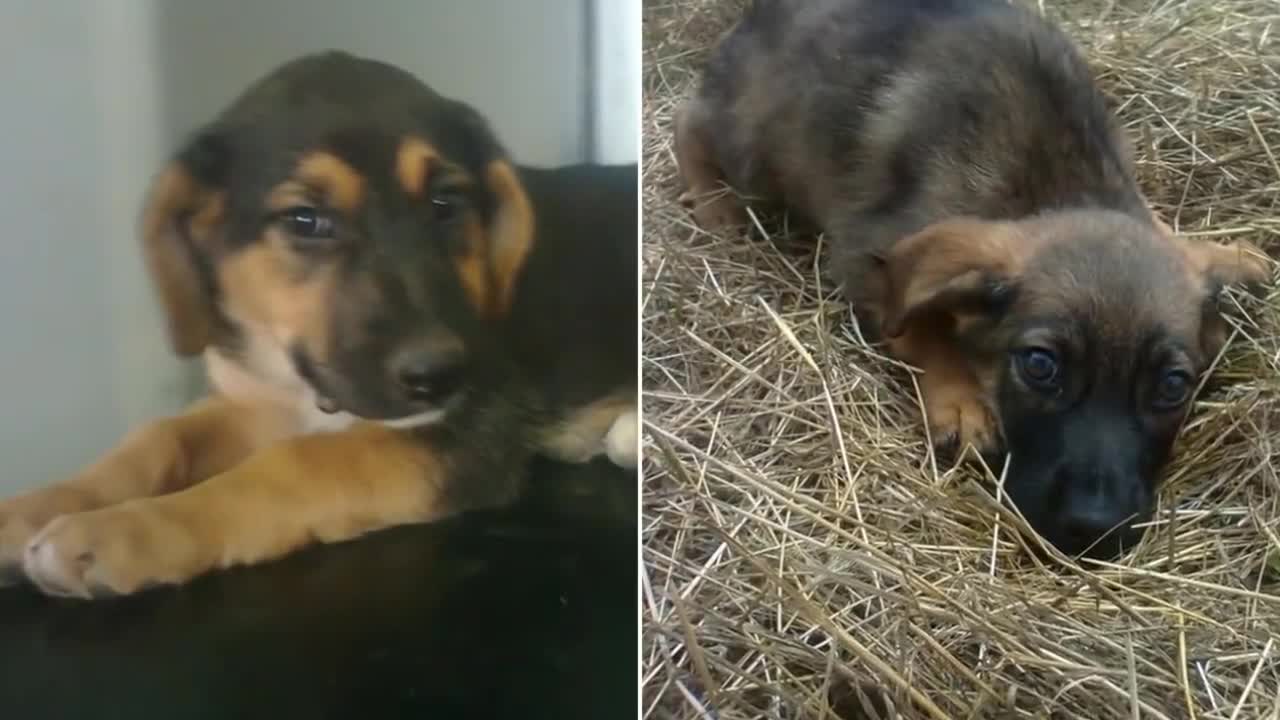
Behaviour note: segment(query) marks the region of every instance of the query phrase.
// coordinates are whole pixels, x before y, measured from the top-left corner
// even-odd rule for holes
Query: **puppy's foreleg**
[[[173,494],[137,500],[55,519],[31,541],[24,558],[24,571],[45,593],[83,597],[131,593],[153,585],[180,583],[211,570],[272,560],[313,542],[337,542],[390,526],[432,520],[459,510],[446,501],[445,485],[451,463],[408,433],[365,422],[341,433],[298,436],[270,447],[202,483]]]
[[[706,230],[713,231],[746,224],[747,216],[739,200],[730,193],[724,182],[723,173],[715,157],[709,136],[713,129],[709,127],[710,119],[706,106],[699,98],[694,97],[686,101],[678,111],[675,121],[675,156],[686,191],[680,196],[680,202],[692,207],[697,223]]]
[[[891,353],[923,371],[918,380],[921,397],[933,445],[944,455],[951,456],[964,451],[967,446],[973,446],[979,453],[990,454],[1000,447],[1000,427],[986,401],[985,392],[962,354],[945,335],[913,329],[890,341]]]
[[[149,423],[131,433],[114,449],[70,478],[0,502],[0,585],[18,580],[23,549],[36,533],[58,516],[106,507],[123,501],[176,491],[202,481],[237,464],[254,451],[289,434],[293,420],[288,410],[239,403],[217,396],[199,402],[182,415]]]

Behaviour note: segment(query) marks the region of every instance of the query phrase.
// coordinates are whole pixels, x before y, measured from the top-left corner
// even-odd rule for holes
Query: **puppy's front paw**
[[[709,233],[747,225],[747,215],[739,200],[721,190],[708,193],[691,190],[680,195],[679,202],[687,207],[691,208],[698,225]]]
[[[634,469],[638,463],[638,420],[637,413],[634,409],[620,415],[615,420],[604,438],[606,453],[610,460],[617,466],[628,469]]]
[[[26,576],[44,592],[51,595],[86,598],[133,593],[155,585],[180,583],[201,572],[199,545],[191,532],[181,524],[150,507],[148,501],[136,501],[103,509],[58,517],[32,538],[24,550],[23,567]]]
[[[1271,264],[1264,258],[1268,257],[1257,247],[1249,243],[1241,242],[1237,244],[1240,249],[1240,261],[1242,266],[1241,279],[1246,285],[1258,285],[1266,283],[1271,280]]]
[[[20,511],[12,510],[7,511],[0,505],[0,587],[16,584],[22,580],[22,558],[23,550],[34,535],[39,531],[41,524],[32,517]]]
[[[24,550],[32,538],[55,517],[87,508],[87,499],[80,493],[66,488],[52,487],[39,490],[0,502],[0,586],[15,584],[23,579],[22,567]]]
[[[927,400],[926,409],[931,436],[936,453],[949,460],[955,459],[970,446],[983,456],[991,456],[998,452],[1001,444],[999,426],[987,406],[976,393],[956,391],[942,393]]]

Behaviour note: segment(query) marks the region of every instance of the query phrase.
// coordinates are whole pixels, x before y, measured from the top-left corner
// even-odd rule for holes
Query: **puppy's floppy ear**
[[[509,307],[521,271],[534,243],[535,217],[533,208],[517,171],[488,121],[470,105],[459,101],[449,101],[453,122],[444,127],[437,127],[434,132],[460,135],[454,145],[460,149],[462,160],[471,167],[483,167],[483,181],[493,202],[486,208],[484,262],[487,288],[485,310],[495,315],[504,314]],[[431,113],[424,117],[429,126],[438,113]]]
[[[215,315],[212,276],[207,263],[210,237],[223,221],[225,214],[225,184],[229,159],[227,143],[220,134],[208,130],[195,137],[153,180],[141,221],[142,247],[146,266],[165,312],[171,344],[177,355],[188,356],[201,352],[209,342]]]
[[[1180,244],[1193,272],[1203,280],[1206,294],[1201,330],[1202,350],[1211,357],[1218,353],[1227,339],[1230,328],[1224,317],[1219,299],[1223,290],[1229,287],[1240,287],[1251,293],[1259,293],[1264,283],[1271,279],[1270,265],[1265,254],[1255,246],[1247,242],[1222,244],[1185,238],[1175,240]]]
[[[889,338],[900,336],[912,322],[925,317],[975,315],[997,311],[1009,301],[1026,253],[1025,244],[1013,224],[966,218],[958,218],[939,222],[896,243],[880,261],[879,277],[882,302],[882,332]]]
[[[513,166],[503,158],[491,162],[486,171],[486,182],[495,199],[494,210],[489,221],[489,270],[494,283],[492,299],[497,314],[502,314],[509,308],[518,278],[534,242],[534,213],[530,202]]]

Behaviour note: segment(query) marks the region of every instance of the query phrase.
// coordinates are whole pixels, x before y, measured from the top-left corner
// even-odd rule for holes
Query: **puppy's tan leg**
[[[151,423],[131,433],[119,446],[68,480],[0,502],[0,584],[20,579],[21,554],[28,541],[54,517],[104,507],[123,501],[180,490],[234,466],[255,450],[286,435],[292,421],[285,410],[245,405],[216,397],[199,402],[183,415]]]
[[[695,97],[686,101],[678,111],[675,121],[675,153],[678,166],[686,189],[679,199],[681,203],[692,207],[697,223],[707,230],[717,230],[746,224],[747,216],[741,204],[728,190],[723,180],[723,174],[714,156],[708,136],[711,129],[707,126],[709,119],[703,102]]]
[[[924,371],[918,381],[933,445],[947,455],[959,453],[971,444],[979,453],[989,453],[998,449],[1000,441],[999,427],[986,402],[984,390],[961,354],[941,333],[934,333],[928,329],[912,330],[890,341],[890,349],[895,356]]]
[[[406,432],[364,423],[341,433],[300,436],[273,445],[231,469],[189,489],[170,495],[134,500],[106,508],[57,518],[33,539],[24,556],[25,573],[46,593],[80,597],[131,593],[155,584],[180,583],[212,569],[268,561],[312,542],[336,542],[389,526],[439,518],[448,512],[442,498],[447,463]]]

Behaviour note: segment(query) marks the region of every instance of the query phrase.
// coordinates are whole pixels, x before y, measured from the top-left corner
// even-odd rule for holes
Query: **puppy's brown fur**
[[[1224,285],[1265,280],[1268,267],[1255,248],[1179,239],[1153,215],[1138,189],[1127,144],[1079,54],[1064,35],[1032,11],[1000,0],[757,0],[712,54],[701,89],[679,113],[675,130],[679,166],[698,221],[709,228],[741,223],[743,210],[724,184],[755,200],[785,208],[826,232],[833,246],[831,268],[869,330],[886,338],[894,355],[922,369],[921,391],[933,441],[942,446],[1012,451],[1009,494],[1040,532],[1068,552],[1110,553],[1132,536],[1123,530],[1096,544],[1110,529],[1145,517],[1194,383],[1222,346],[1228,327],[1214,303]]]
[[[427,521],[513,499],[531,453],[577,462],[606,453],[619,464],[634,465],[636,167],[516,168],[475,110],[437,95],[402,70],[339,52],[296,59],[261,80],[190,141],[155,181],[142,222],[143,249],[179,355],[203,355],[215,394],[180,415],[149,424],[75,477],[0,503],[0,571],[24,575],[48,593],[78,596],[129,593],[154,584],[179,583],[211,569],[270,560],[309,543],[339,541],[394,524]]]

